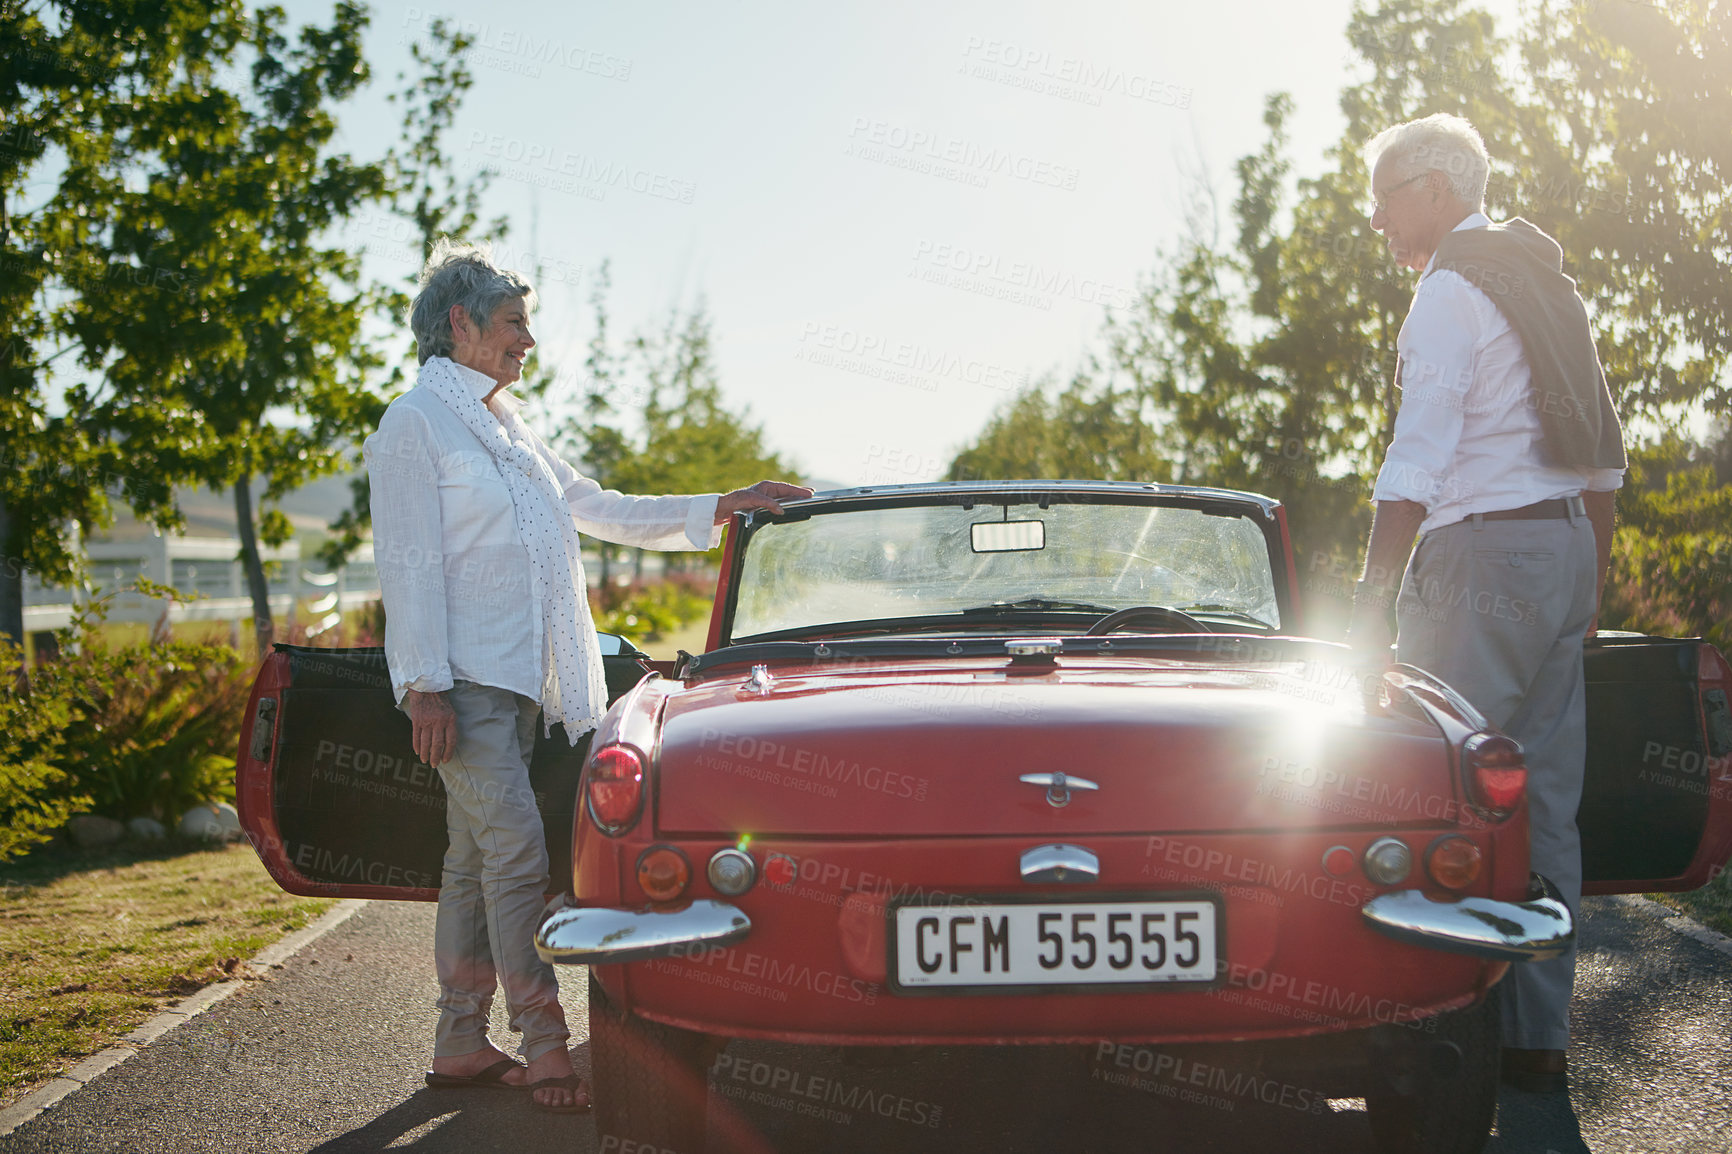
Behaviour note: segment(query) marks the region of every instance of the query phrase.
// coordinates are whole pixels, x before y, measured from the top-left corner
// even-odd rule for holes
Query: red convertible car
[[[755,1140],[706,1116],[730,1038],[883,1051],[889,1048],[1031,1045],[1071,1048],[1110,1077],[1144,1074],[1145,1055],[1209,1055],[1208,1070],[1300,1071],[1318,1098],[1363,1098],[1378,1144],[1389,1150],[1475,1151],[1486,1141],[1498,1095],[1497,983],[1511,962],[1554,956],[1573,942],[1572,912],[1528,865],[1523,752],[1448,687],[1418,668],[1358,666],[1342,646],[1305,638],[1299,584],[1279,503],[1241,492],[1131,483],[999,482],[847,489],[737,519],[729,533],[706,653],[658,667],[615,639],[607,660],[615,703],[590,743],[543,742],[532,773],[564,902],[544,919],[536,944],[546,959],[588,966],[598,1131],[618,1149],[690,1151]],[[391,706],[380,652],[278,648],[255,686],[238,769],[242,821],[277,881],[291,892],[432,900],[444,841],[439,777],[408,753],[408,724]],[[1710,644],[1626,635],[1589,643],[1590,765],[1580,816],[1589,893],[1694,889],[1732,855],[1732,669]]]

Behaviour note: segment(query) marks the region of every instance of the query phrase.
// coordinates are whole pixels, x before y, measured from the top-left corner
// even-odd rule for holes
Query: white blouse
[[[400,702],[408,689],[440,693],[460,679],[506,689],[539,700],[546,673],[541,605],[532,584],[529,554],[519,536],[510,491],[487,449],[449,407],[425,387],[416,386],[393,401],[363,448],[370,481],[374,553],[387,622],[385,648],[395,698]],[[520,401],[501,389],[487,406],[515,438],[525,440],[550,464],[580,532],[618,544],[668,550],[708,550],[720,542],[721,527],[713,524],[719,495],[639,497],[603,489],[561,459],[519,419]],[[496,386],[491,377],[453,363],[458,375],[482,397]]]

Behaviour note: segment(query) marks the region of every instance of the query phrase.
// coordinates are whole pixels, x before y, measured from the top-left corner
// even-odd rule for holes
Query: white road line
[[[1640,895],[1626,894],[1622,895],[1610,895],[1615,902],[1655,918],[1674,931],[1726,955],[1732,958],[1732,937],[1722,934],[1667,906]]]
[[[0,1137],[5,1136],[99,1076],[138,1054],[142,1048],[246,986],[247,981],[232,979],[210,984],[160,1013],[122,1039],[121,1043],[87,1058],[0,1113]],[[263,977],[307,945],[350,918],[368,903],[365,899],[345,899],[313,923],[267,947],[247,963],[255,976]]]

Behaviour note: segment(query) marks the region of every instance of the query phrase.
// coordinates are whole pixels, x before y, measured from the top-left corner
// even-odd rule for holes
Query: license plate
[[[1219,904],[1215,897],[1075,902],[1014,902],[896,906],[891,912],[895,987],[904,990],[1065,986],[1123,986],[1213,982],[1217,976]]]

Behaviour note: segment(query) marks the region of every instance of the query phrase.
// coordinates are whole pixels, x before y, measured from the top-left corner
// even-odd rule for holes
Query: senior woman
[[[532,946],[549,877],[543,830],[528,774],[537,714],[574,737],[593,729],[606,707],[602,667],[580,559],[579,531],[616,543],[660,549],[708,550],[736,510],[781,510],[777,500],[809,496],[805,487],[769,481],[724,495],[627,497],[578,474],[525,425],[508,387],[519,379],[534,340],[528,328],[537,297],[523,277],[496,267],[485,250],[446,239],[434,246],[409,313],[421,365],[416,385],[393,402],[365,446],[378,574],[386,615],[385,649],[394,693],[412,723],[415,754],[438,770],[446,788],[449,846],[444,861],[434,937],[440,1013],[429,1086],[529,1086],[536,1105],[565,1113],[589,1109],[588,1090],[572,1071],[556,977]],[[487,1038],[495,983],[502,985],[526,1066],[503,1055]]]

